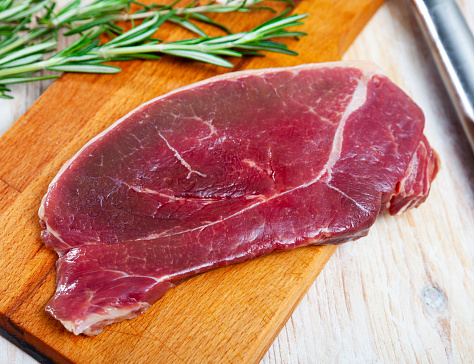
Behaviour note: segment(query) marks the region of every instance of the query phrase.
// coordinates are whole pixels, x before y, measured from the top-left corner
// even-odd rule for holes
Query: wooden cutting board
[[[176,88],[228,71],[221,68],[167,57],[157,62],[145,61],[127,62],[120,64],[123,70],[119,75],[66,75],[55,82],[0,140],[0,268],[0,325],[10,334],[46,357],[58,362],[93,363],[217,363],[234,362],[255,363],[259,361],[335,249],[331,247],[309,247],[263,257],[250,262],[219,269],[194,277],[171,291],[139,317],[108,327],[97,337],[73,336],[43,310],[55,289],[55,268],[56,254],[41,243],[37,210],[50,182],[64,162],[75,154],[84,143],[125,114],[146,101]],[[298,40],[288,40],[289,47],[300,53],[298,57],[269,54],[264,58],[246,58],[234,60],[235,70],[295,65],[305,63],[338,60],[383,0],[319,0],[298,2],[292,12],[310,14],[301,30],[308,32],[308,36]],[[217,17],[235,31],[247,30],[272,15],[266,10],[251,13]],[[163,26],[159,36],[165,40],[190,37],[184,30]]]

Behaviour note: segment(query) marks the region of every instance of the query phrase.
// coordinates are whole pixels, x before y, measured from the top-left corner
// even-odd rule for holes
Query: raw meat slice
[[[172,287],[191,275],[273,252],[311,244],[338,244],[365,236],[379,214],[388,211],[393,214],[424,202],[437,169],[437,158],[423,135],[424,119],[422,112],[411,99],[371,64],[338,62],[288,68],[245,71],[218,76],[175,91],[142,105],[86,144],[60,171],[51,184],[42,202],[39,214],[43,228],[42,238],[46,245],[55,249],[60,257],[57,263],[57,291],[46,309],[71,332],[92,335],[99,333],[105,325],[133,317],[142,312]]]

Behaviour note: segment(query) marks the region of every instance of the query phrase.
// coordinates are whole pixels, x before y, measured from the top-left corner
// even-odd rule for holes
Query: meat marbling
[[[46,309],[69,330],[77,334],[96,335],[106,325],[136,316],[185,278],[207,270],[251,259],[271,252],[290,249],[310,244],[337,244],[365,236],[379,214],[388,211],[393,214],[419,205],[427,196],[438,167],[437,158],[423,135],[424,117],[419,107],[371,63],[337,62],[276,69],[254,70],[225,74],[182,88],[150,101],[130,113],[86,144],[60,171],[50,185],[39,210],[44,243],[58,252],[56,293]]]

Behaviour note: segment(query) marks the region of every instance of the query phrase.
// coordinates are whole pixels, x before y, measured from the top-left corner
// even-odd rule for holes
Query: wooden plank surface
[[[124,114],[147,100],[183,85],[223,72],[219,68],[164,57],[160,62],[122,63],[123,72],[118,75],[66,75],[54,83],[39,99],[0,139],[0,178],[2,190],[0,208],[1,239],[0,270],[0,325],[12,335],[21,338],[53,360],[61,362],[232,362],[258,362],[333,252],[334,247],[312,247],[274,255],[243,264],[212,271],[190,280],[171,291],[144,314],[135,319],[111,326],[98,337],[91,338],[71,335],[43,311],[54,290],[56,254],[42,245],[39,236],[37,209],[47,186],[62,164],[88,140]],[[335,1],[300,2],[295,9],[299,13],[312,13],[303,30],[313,33],[316,28],[319,36],[306,37],[304,41],[289,41],[291,48],[301,53],[298,58],[272,54],[265,58],[247,58],[236,61],[236,69],[285,66],[309,62],[337,60],[380,4],[381,0]],[[269,13],[259,12],[250,17],[244,14],[232,18],[235,32],[269,17]],[[163,32],[174,38],[185,35],[164,26]]]

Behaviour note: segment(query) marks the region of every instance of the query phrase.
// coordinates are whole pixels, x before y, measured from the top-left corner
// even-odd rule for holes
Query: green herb
[[[21,1],[5,0],[0,3],[0,98],[11,98],[7,84],[36,81],[57,77],[60,75],[46,76],[38,75],[38,71],[45,70],[64,72],[113,73],[119,72],[120,68],[103,63],[114,60],[157,59],[163,54],[187,58],[224,67],[233,67],[232,63],[222,57],[240,57],[244,55],[263,55],[260,51],[269,51],[292,55],[297,55],[285,45],[270,39],[278,37],[298,37],[306,34],[302,32],[287,31],[286,28],[299,25],[307,15],[287,15],[289,9],[249,31],[233,34],[226,26],[211,19],[203,13],[224,13],[257,9],[270,9],[265,6],[255,6],[264,0],[234,0],[222,3],[212,2],[207,5],[195,6],[194,2],[184,7],[176,7],[179,0],[169,5],[146,5],[133,0],[98,0],[89,5],[81,6],[80,1],[75,0],[59,11],[55,11],[56,3],[52,0],[29,0]],[[195,38],[165,43],[153,36],[162,24],[167,21],[183,27],[199,36]],[[79,34],[80,38],[63,50],[57,51],[57,33],[60,28],[66,28],[65,36]],[[189,19],[206,23],[226,31],[228,35],[216,37],[210,37]],[[132,29],[125,32],[115,21],[128,21],[132,23]],[[107,33],[111,40],[101,45],[98,38]],[[133,13],[129,13],[132,5],[139,8]],[[138,25],[134,22],[138,20],[142,22]],[[292,4],[287,0],[276,0],[286,2]]]

